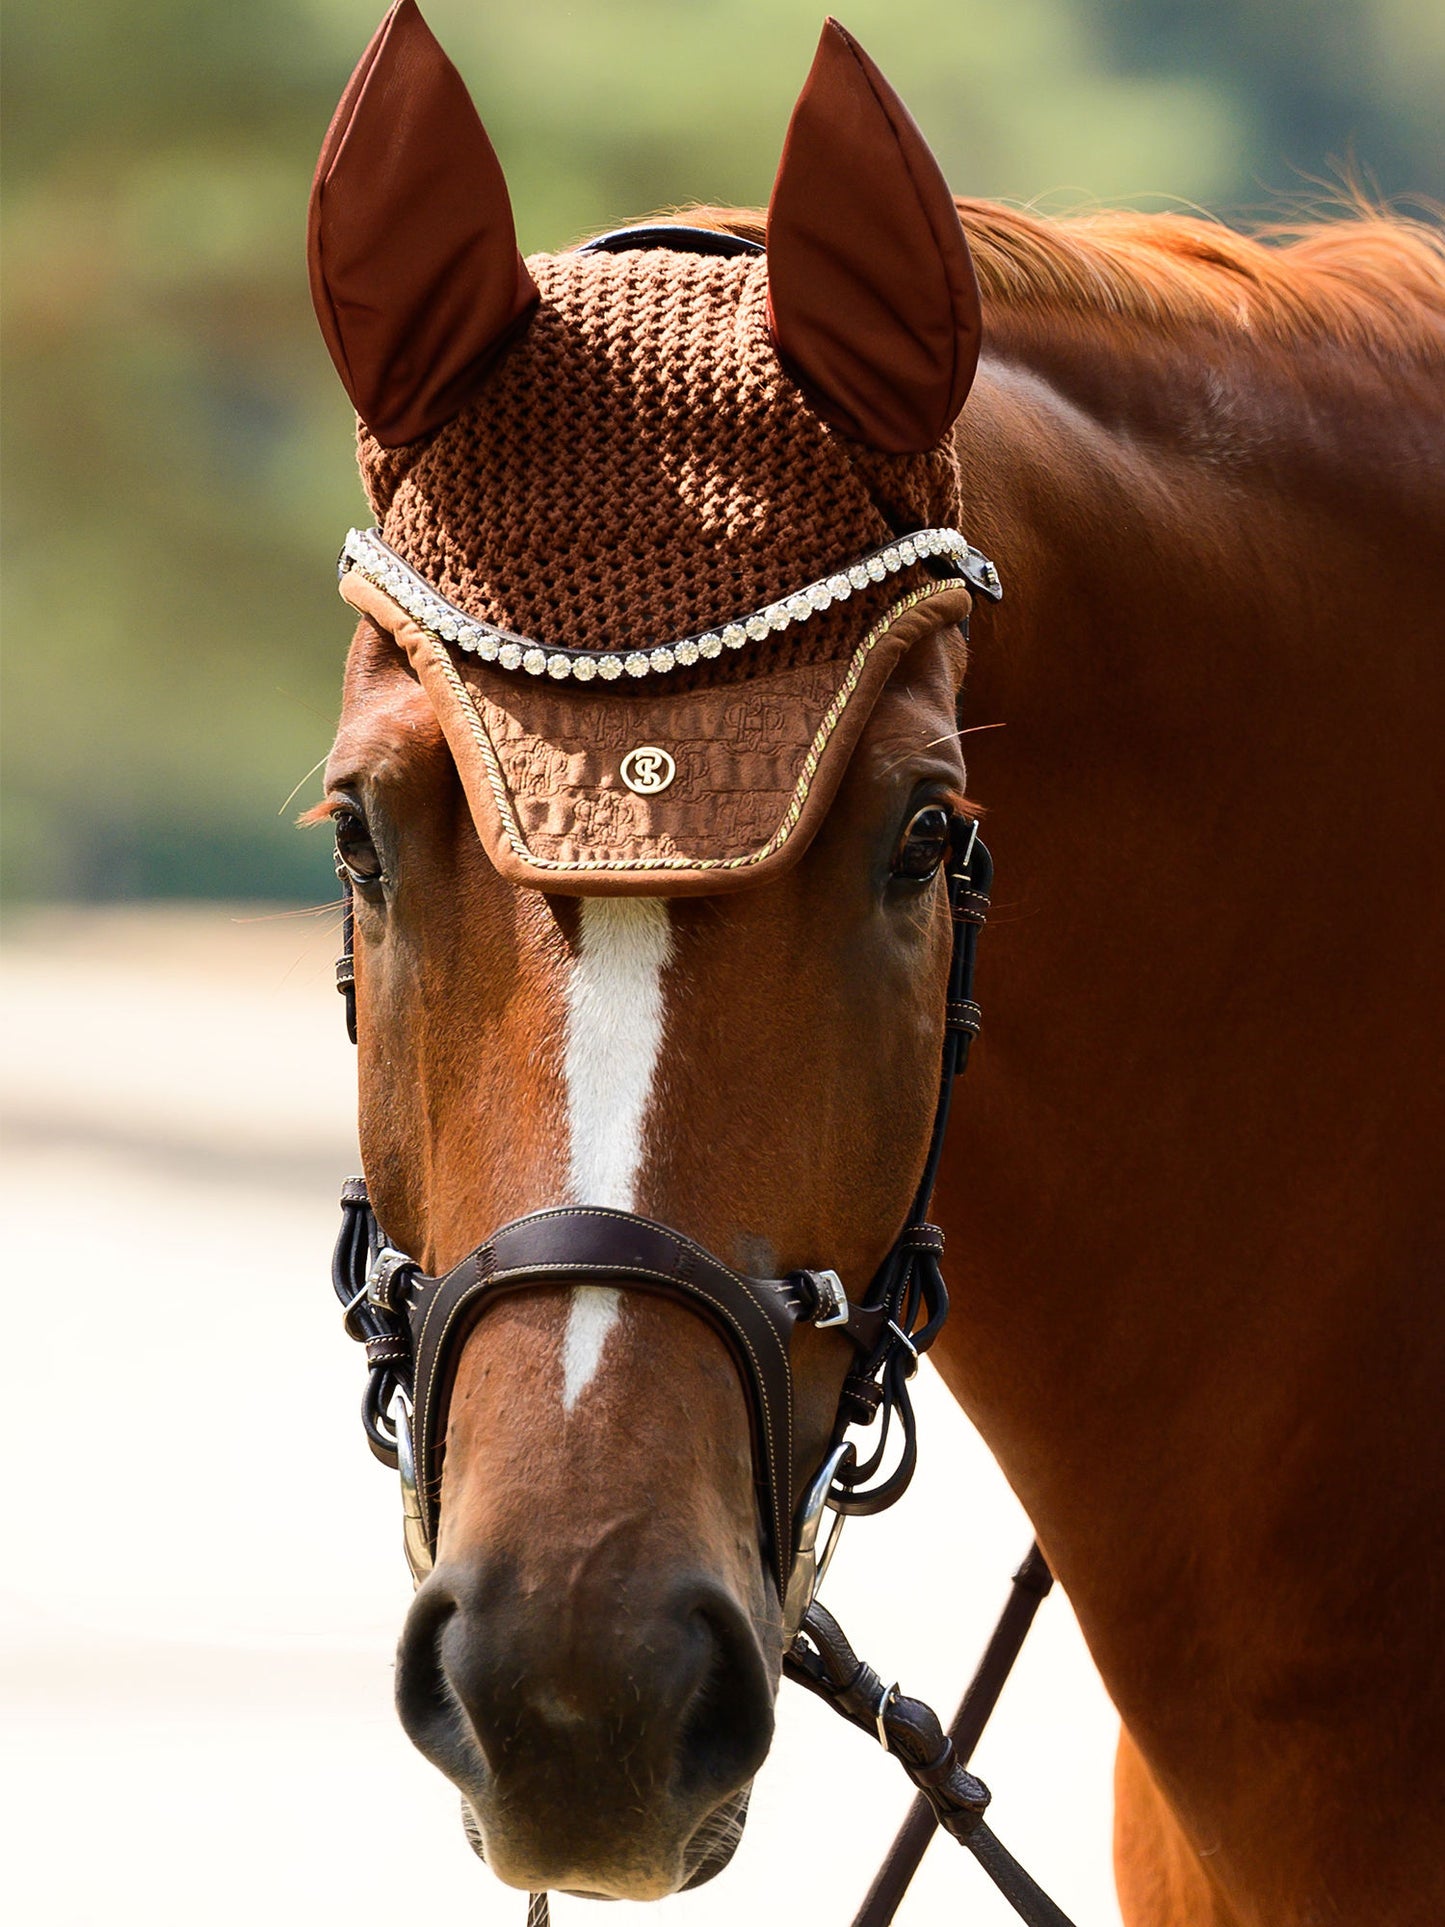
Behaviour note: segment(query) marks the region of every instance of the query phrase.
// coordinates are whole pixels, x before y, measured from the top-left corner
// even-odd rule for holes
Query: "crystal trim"
[[[467,614],[440,594],[388,547],[375,529],[350,531],[338,562],[339,576],[353,570],[383,591],[425,630],[459,649],[506,670],[559,681],[570,679],[582,682],[663,675],[735,649],[806,620],[904,568],[937,556],[961,574],[993,567],[954,529],[932,528],[912,532],[750,614],[674,642],[623,651],[551,649]]]

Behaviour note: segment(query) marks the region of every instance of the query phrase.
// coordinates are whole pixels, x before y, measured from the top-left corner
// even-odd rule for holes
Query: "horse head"
[[[360,419],[360,464],[378,526],[348,540],[340,584],[359,617],[326,784],[352,911],[363,1161],[411,1339],[395,1444],[414,1459],[412,1545],[420,1586],[401,1643],[397,1702],[411,1738],[460,1788],[474,1843],[511,1884],[649,1899],[701,1881],[727,1862],[770,1734],[791,1593],[821,1497],[866,1505],[841,1432],[878,1409],[874,1386],[941,1317],[911,1215],[936,1133],[955,927],[947,876],[970,822],[956,722],[970,584],[992,591],[988,567],[957,533],[958,476],[950,438],[979,350],[978,297],[954,203],[916,127],[866,55],[830,21],[791,124],[762,243],[747,219],[632,231],[522,262],[501,171],[462,84],[409,0],[400,0],[362,59],[328,135],[313,191],[310,271],[323,332]]]

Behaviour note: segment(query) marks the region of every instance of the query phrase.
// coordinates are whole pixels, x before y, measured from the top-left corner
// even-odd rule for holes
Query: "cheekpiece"
[[[442,595],[393,551],[375,529],[350,531],[337,562],[339,577],[353,570],[386,594],[429,634],[504,670],[583,683],[660,675],[691,668],[806,621],[916,563],[938,558],[972,587],[996,600],[1001,592],[995,566],[954,529],[927,527],[871,550],[853,562],[757,609],[706,631],[663,644],[618,651],[550,647],[472,616]]]

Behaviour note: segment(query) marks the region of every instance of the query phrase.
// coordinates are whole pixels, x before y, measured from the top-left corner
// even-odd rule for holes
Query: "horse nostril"
[[[419,1590],[410,1609],[398,1647],[394,1697],[401,1722],[410,1739],[425,1756],[455,1780],[459,1772],[474,1764],[466,1723],[447,1679],[441,1651],[443,1636],[460,1607],[450,1588],[434,1574]]]
[[[676,1753],[676,1788],[685,1795],[728,1795],[750,1780],[761,1765],[770,1747],[774,1722],[772,1686],[754,1628],[744,1612],[727,1592],[710,1586],[678,1601],[679,1617],[689,1619],[703,1645],[698,1682],[681,1716]]]

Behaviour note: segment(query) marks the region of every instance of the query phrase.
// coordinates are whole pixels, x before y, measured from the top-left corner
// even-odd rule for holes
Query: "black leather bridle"
[[[896,1756],[919,1793],[852,1927],[887,1927],[936,1827],[965,1844],[1029,1927],[1071,1927],[1066,1917],[1008,1853],[982,1819],[991,1795],[965,1767],[1052,1577],[1036,1544],[1015,1576],[1008,1604],[948,1732],[925,1703],[902,1695],[854,1655],[838,1624],[815,1598],[844,1516],[880,1512],[905,1492],[916,1465],[916,1426],[909,1381],[948,1317],[941,1231],[928,1221],[956,1078],[963,1072],[981,1017],[973,992],[978,937],[987,915],[994,866],[973,821],[954,817],[945,871],[952,939],[940,1084],[926,1160],[906,1222],[860,1302],[849,1303],[837,1272],[821,1267],[766,1280],[742,1274],[678,1231],[625,1211],[582,1205],[538,1211],[501,1227],[443,1276],[431,1277],[384,1237],[361,1177],[346,1179],[332,1276],[348,1334],[365,1344],[368,1372],[362,1419],[373,1454],[401,1473],[405,1553],[418,1584],[434,1563],[447,1404],[461,1345],[480,1317],[505,1294],[536,1287],[596,1283],[663,1293],[707,1320],[733,1351],[748,1398],[764,1551],[783,1608],[784,1670]],[[800,1496],[793,1493],[791,1333],[800,1322],[836,1332],[853,1348],[828,1452]],[[663,247],[718,254],[757,253],[760,244],[728,233],[661,224],[600,235],[586,251]],[[336,968],[352,1043],[357,1039],[352,893],[341,863],[344,947]],[[996,571],[981,557],[956,572],[991,600],[999,595]],[[876,1438],[861,1460],[847,1431],[877,1425]],[[527,1927],[546,1927],[547,1897],[533,1895]],[[837,1516],[824,1548],[816,1542],[825,1507]],[[895,1421],[902,1443],[890,1466],[886,1458]]]

